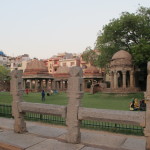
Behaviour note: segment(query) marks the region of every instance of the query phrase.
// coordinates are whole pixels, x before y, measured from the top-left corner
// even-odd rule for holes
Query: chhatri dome
[[[132,57],[130,53],[124,50],[119,50],[121,51],[116,52],[113,56],[111,60],[110,66],[115,66],[128,65],[132,65]]]
[[[117,52],[113,55],[112,60],[115,59],[127,59],[131,60],[132,58],[131,54],[128,52],[124,50],[121,50]]]

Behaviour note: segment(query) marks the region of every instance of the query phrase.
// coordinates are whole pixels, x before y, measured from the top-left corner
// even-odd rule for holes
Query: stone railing
[[[80,143],[81,137],[80,128],[80,124],[81,120],[94,120],[119,123],[130,124],[135,125],[139,125],[145,128],[144,133],[146,137],[147,141],[147,150],[149,150],[150,148],[150,87],[148,86],[147,86],[147,90],[145,94],[145,97],[147,101],[147,108],[146,112],[136,112],[126,111],[110,110],[102,109],[84,108],[80,106],[80,102],[83,95],[83,82],[82,73],[83,75],[81,68],[77,67],[72,67],[70,70],[70,77],[68,81],[68,90],[67,94],[69,99],[67,107],[66,106],[62,106],[46,104],[42,104],[23,102],[22,99],[22,86],[23,88],[21,74],[20,72],[16,70],[12,72],[11,87],[11,92],[13,96],[13,107],[12,111],[14,118],[15,121],[14,126],[14,131],[18,133],[22,133],[27,131],[26,126],[26,124],[24,120],[24,114],[27,112],[31,112],[45,114],[50,114],[64,117],[66,120],[67,128],[66,141],[70,143]],[[149,85],[150,85],[150,62],[148,65],[148,70],[147,85]]]
[[[145,112],[137,112],[125,111],[113,110],[101,109],[85,108],[80,107],[79,109],[78,118],[80,120],[93,120],[98,121],[111,122],[125,124],[138,125],[144,127],[145,127]]]

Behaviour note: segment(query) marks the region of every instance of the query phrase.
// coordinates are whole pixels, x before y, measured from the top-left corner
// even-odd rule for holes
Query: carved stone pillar
[[[80,121],[78,119],[78,111],[80,106],[80,102],[83,95],[83,86],[82,69],[79,67],[72,67],[70,70],[70,74],[71,76],[68,81],[68,89],[67,94],[68,92],[69,101],[67,107],[67,116],[66,121],[67,127],[68,133],[67,131],[66,138],[67,142],[72,143],[80,143],[81,138],[80,127]]]
[[[115,89],[118,88],[118,78],[117,71],[115,71],[114,74],[114,87]]]
[[[132,71],[134,70],[130,71],[130,87],[133,88],[134,86],[134,71]]]
[[[20,109],[20,103],[22,102],[23,90],[23,85],[22,72],[17,70],[13,70],[11,73],[11,79],[10,83],[12,98],[13,96],[12,109],[12,114],[14,117],[14,131],[18,133],[23,133],[27,131],[26,128],[26,124],[24,120],[24,113],[21,113],[19,107]]]
[[[32,80],[30,78],[29,82],[30,80],[29,84],[29,88],[32,89]]]
[[[123,77],[123,88],[126,88],[126,71],[122,71]]]
[[[25,90],[26,88],[26,79],[23,79],[23,86]]]
[[[114,89],[114,73],[112,71],[110,74],[111,87],[111,89]]]
[[[48,91],[49,87],[49,80],[47,79],[45,79],[46,88]]]
[[[35,79],[35,90],[38,91],[38,79]]]
[[[146,150],[150,150],[150,62],[148,62],[147,69],[148,74],[147,79],[147,89],[145,95],[145,99],[147,100],[146,105],[146,126],[144,132],[144,133],[146,137]]]
[[[61,80],[60,83],[60,90],[63,91],[63,80]]]

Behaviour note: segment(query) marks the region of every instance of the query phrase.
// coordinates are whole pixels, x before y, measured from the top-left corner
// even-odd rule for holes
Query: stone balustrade
[[[79,108],[78,119],[81,120],[91,120],[100,121],[111,122],[124,124],[139,125],[143,127],[145,127],[145,112],[141,112],[135,111],[137,112],[133,111],[135,112],[128,111],[112,110],[102,109],[86,108],[81,107]]]
[[[31,112],[43,114],[48,114],[60,116],[64,117],[66,120],[68,134],[67,132],[66,137],[66,141],[70,143],[80,143],[81,137],[80,128],[80,124],[81,120],[93,120],[110,122],[127,124],[138,125],[139,125],[145,128],[144,133],[147,140],[147,150],[150,150],[150,85],[150,61],[148,65],[147,90],[145,94],[145,98],[147,101],[147,108],[146,112],[124,111],[114,110],[98,109],[88,108],[84,108],[80,106],[82,95],[83,97],[83,80],[82,76],[83,74],[81,68],[77,67],[72,67],[70,71],[70,75],[71,75],[68,81],[68,92],[67,92],[69,100],[67,106],[62,106],[47,104],[43,104],[33,103],[23,102],[22,97],[22,85],[21,74],[20,72],[16,70],[12,72],[11,87],[11,92],[13,96],[13,108],[12,110],[15,122],[14,125],[14,131],[18,133],[22,133],[27,131],[26,129],[26,125],[24,120],[24,116],[25,112]]]

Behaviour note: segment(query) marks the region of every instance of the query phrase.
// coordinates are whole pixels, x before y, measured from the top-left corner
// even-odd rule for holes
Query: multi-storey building
[[[11,71],[15,69],[16,68],[18,68],[18,70],[22,70],[24,72],[25,69],[27,64],[30,60],[29,55],[27,54],[25,54],[20,56],[14,57],[12,57],[10,61],[11,62],[10,69]]]
[[[0,51],[0,65],[7,67],[9,63],[9,57],[5,55],[3,51]]]

